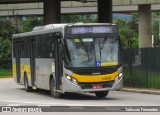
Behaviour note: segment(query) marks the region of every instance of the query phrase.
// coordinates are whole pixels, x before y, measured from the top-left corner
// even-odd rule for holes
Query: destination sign
[[[114,33],[112,26],[107,27],[106,25],[106,27],[100,26],[96,27],[76,27],[72,28],[72,34],[80,34],[93,33]]]
[[[92,26],[90,27],[72,27],[70,31],[69,31],[66,33],[73,34],[81,34],[96,33],[117,33],[118,31],[116,26]]]

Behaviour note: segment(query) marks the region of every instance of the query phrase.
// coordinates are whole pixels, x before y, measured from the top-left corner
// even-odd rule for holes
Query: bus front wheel
[[[107,96],[109,92],[110,91],[101,91],[99,92],[95,92],[95,95],[99,98],[103,98]]]
[[[55,98],[61,98],[62,96],[62,94],[57,92],[56,91],[55,84],[56,86],[54,79],[52,78],[50,83],[50,87],[51,95]]]

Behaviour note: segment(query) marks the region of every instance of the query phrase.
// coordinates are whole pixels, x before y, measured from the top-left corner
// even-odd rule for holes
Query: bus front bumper
[[[120,78],[120,79],[115,82],[109,83],[112,84],[110,88],[110,85],[109,87],[101,88],[97,88],[97,89],[86,87],[88,88],[82,88],[82,85],[80,84],[75,84],[71,82],[65,78],[63,80],[63,85],[62,86],[64,94],[66,92],[96,92],[101,91],[116,90],[121,90],[123,87],[123,77]],[[91,86],[95,84],[89,84]]]

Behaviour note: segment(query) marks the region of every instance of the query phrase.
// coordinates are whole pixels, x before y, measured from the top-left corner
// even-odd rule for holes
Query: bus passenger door
[[[20,83],[20,75],[21,77],[20,72],[21,74],[20,67],[20,41],[16,41],[16,67],[17,79],[17,83]]]
[[[54,37],[54,45],[55,43],[54,48],[54,53],[55,57],[54,55],[55,59],[55,72],[56,86],[56,90],[60,90],[61,80],[60,79],[63,74],[63,65],[61,53],[62,53],[60,48],[62,48],[61,45],[62,45],[61,40],[62,36],[61,33],[56,33]]]
[[[35,41],[36,43],[35,39],[31,39],[31,43],[30,52],[30,61],[31,75],[31,85],[34,86],[35,86],[36,77],[35,70],[36,69],[35,66],[35,47],[36,49],[35,45]]]

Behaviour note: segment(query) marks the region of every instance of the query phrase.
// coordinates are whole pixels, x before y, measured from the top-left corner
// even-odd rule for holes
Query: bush
[[[11,63],[12,53],[12,35],[19,32],[17,28],[16,27],[12,25],[11,21],[7,20],[0,20],[0,68],[11,68],[11,65],[12,61]]]
[[[4,39],[0,38],[0,67],[3,68],[11,68],[11,62],[12,52],[12,48],[11,41],[8,39]]]

